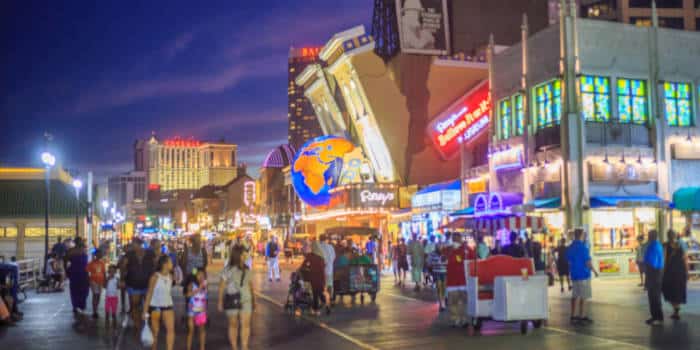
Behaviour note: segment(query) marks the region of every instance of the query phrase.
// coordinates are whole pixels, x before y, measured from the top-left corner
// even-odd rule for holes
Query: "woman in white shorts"
[[[239,247],[234,247],[230,255],[228,263],[221,276],[221,283],[219,284],[218,299],[218,311],[226,313],[229,322],[228,335],[232,348],[237,349],[237,342],[240,330],[241,348],[244,350],[249,350],[249,343],[251,324],[251,318],[254,307],[254,296],[250,271],[246,265],[243,254],[243,250]],[[239,301],[234,307],[232,304],[226,305],[225,299],[238,299]],[[230,298],[234,295],[238,295],[238,298]]]

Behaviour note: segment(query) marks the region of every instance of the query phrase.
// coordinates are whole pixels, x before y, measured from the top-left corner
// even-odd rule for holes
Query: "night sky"
[[[361,24],[370,27],[373,0],[291,0],[165,1],[21,1],[0,2],[0,131],[0,165],[39,166],[45,130],[53,135],[52,150],[64,167],[82,173],[91,170],[102,180],[108,175],[130,170],[133,166],[132,146],[135,139],[148,137],[153,130],[162,139],[176,136],[215,141],[222,139],[239,145],[239,160],[256,169],[270,148],[286,142],[287,114],[287,59],[289,47],[322,45],[336,32]]]

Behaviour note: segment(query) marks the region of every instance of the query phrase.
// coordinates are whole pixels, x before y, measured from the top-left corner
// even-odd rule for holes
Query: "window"
[[[644,124],[648,122],[647,96],[646,81],[642,80],[622,79],[618,79],[617,84],[618,118],[620,123],[625,123]]]
[[[499,104],[499,122],[501,137],[501,139],[508,139],[511,135],[511,128],[512,112],[510,99],[503,99]]]
[[[524,134],[524,128],[525,118],[523,100],[523,95],[518,94],[514,96],[514,102],[513,100],[515,115],[514,113],[515,120],[515,124],[514,129],[515,135],[519,136]]]
[[[537,127],[541,129],[555,125],[559,125],[561,118],[561,80],[556,80],[540,85],[535,88],[536,113]]]
[[[592,122],[609,122],[611,113],[610,100],[610,95],[609,78],[605,77],[593,76],[584,75],[580,79],[581,104],[584,120]]]
[[[692,102],[690,84],[686,83],[664,82],[664,89],[665,113],[667,122],[669,126],[679,126],[683,127],[692,125],[691,114],[692,116],[691,104]]]

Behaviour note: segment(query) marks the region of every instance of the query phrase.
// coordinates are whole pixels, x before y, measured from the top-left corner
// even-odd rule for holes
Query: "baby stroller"
[[[285,308],[289,313],[293,314],[298,310],[303,312],[311,309],[313,304],[313,297],[310,283],[303,281],[299,272],[292,272],[290,278],[290,282]]]

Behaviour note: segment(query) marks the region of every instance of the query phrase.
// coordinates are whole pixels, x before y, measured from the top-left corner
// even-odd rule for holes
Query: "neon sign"
[[[434,120],[428,127],[426,132],[438,151],[445,160],[453,158],[459,152],[461,143],[467,145],[471,143],[487,129],[490,122],[491,104],[491,96],[488,82],[484,81],[466,94],[437,117]]]

